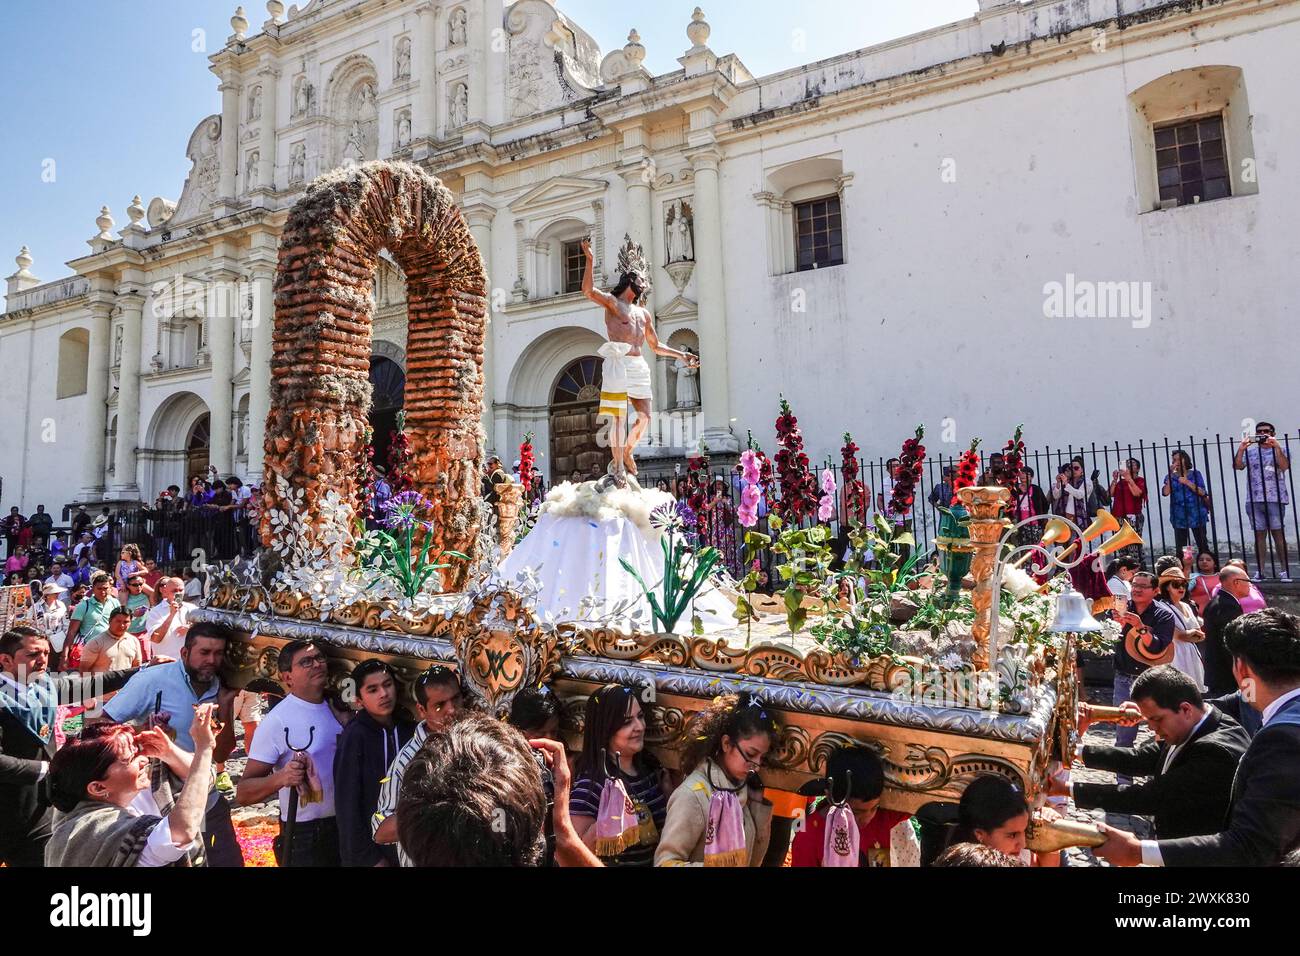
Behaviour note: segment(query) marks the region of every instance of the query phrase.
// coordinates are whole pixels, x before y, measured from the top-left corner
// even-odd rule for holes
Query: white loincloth
[[[618,342],[608,342],[597,351],[603,357],[601,402],[598,414],[625,416],[628,399],[642,399],[649,400],[652,396],[651,386],[652,382],[651,371],[643,355],[630,356],[631,344]]]

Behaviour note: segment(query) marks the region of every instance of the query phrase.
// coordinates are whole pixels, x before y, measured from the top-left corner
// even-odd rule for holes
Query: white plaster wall
[[[916,422],[924,422],[935,440],[944,417],[956,419],[956,445],[933,449],[955,454],[975,435],[997,445],[1022,420],[1030,443],[1104,442],[1237,432],[1244,417],[1279,419],[1283,429],[1297,397],[1290,334],[1298,311],[1285,280],[1300,251],[1300,197],[1278,171],[1279,161],[1300,151],[1291,87],[1280,68],[1300,43],[1300,28],[1287,27],[1143,57],[1134,52],[1074,63],[1023,87],[1006,81],[948,95],[944,102],[918,101],[819,124],[814,113],[797,129],[728,147],[722,178],[733,415],[737,434],[749,427],[771,445],[779,391],[793,402],[813,458],[833,452],[848,428],[867,454],[893,454]],[[1138,216],[1125,96],[1156,76],[1190,66],[1223,63],[1244,67],[1262,187],[1257,195]],[[784,277],[767,277],[763,214],[754,199],[766,167],[838,149],[854,178],[845,199],[846,265]],[[1083,280],[1152,282],[1154,320],[1145,330],[1121,319],[1046,319],[1042,286],[1071,272]],[[957,162],[957,182],[942,183],[939,165],[949,156]],[[791,313],[791,291],[807,292],[807,314]]]
[[[0,367],[6,371],[0,377],[0,408],[6,409],[0,434],[0,475],[4,477],[3,500],[6,514],[9,506],[18,505],[26,516],[40,503],[59,520],[61,506],[74,498],[78,489],[90,398],[85,394],[57,400],[56,387],[59,338],[63,333],[86,322],[85,310],[73,309],[65,313],[45,313],[33,321],[0,327]]]

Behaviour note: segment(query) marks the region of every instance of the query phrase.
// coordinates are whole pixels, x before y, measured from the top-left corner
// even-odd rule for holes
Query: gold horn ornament
[[[1144,543],[1143,538],[1126,519],[1115,535],[1098,548],[1097,553],[1104,555],[1112,554],[1126,547]]]
[[[1050,853],[1073,847],[1101,847],[1106,841],[1106,835],[1094,825],[1064,819],[1054,820],[1045,820],[1036,816],[1031,821],[1026,838],[1026,847],[1037,853]]]
[[[1039,544],[1044,547],[1066,541],[1071,537],[1070,527],[1062,519],[1052,518],[1045,526]]]
[[[1084,542],[1090,542],[1106,533],[1114,533],[1119,531],[1121,526],[1118,520],[1107,509],[1099,509],[1093,522],[1083,531],[1082,535]]]

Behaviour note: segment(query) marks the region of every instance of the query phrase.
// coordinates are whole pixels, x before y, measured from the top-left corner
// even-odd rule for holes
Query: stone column
[[[140,495],[137,476],[137,447],[139,435],[140,403],[140,356],[141,350],[144,294],[134,290],[119,292],[118,301],[121,311],[123,333],[121,362],[119,368],[118,421],[114,459],[114,495],[129,500]]]
[[[254,308],[249,375],[249,410],[247,479],[250,483],[263,484],[263,462],[265,427],[270,408],[270,387],[273,325],[274,321],[274,299],[273,284],[276,266],[272,263],[255,263],[252,272],[254,288]]]
[[[82,464],[82,497],[88,500],[100,499],[105,491],[105,471],[109,367],[112,345],[111,340],[113,300],[109,294],[97,292],[92,294],[88,309],[89,347],[85,433],[85,445],[79,452]]]
[[[440,8],[431,3],[422,3],[416,9],[417,19],[412,42],[412,78],[418,82],[418,88],[412,103],[412,141],[416,142],[433,137],[435,128],[435,105],[437,82],[435,55],[437,30],[440,22]]]
[[[653,265],[659,257],[655,255],[651,222],[652,190],[652,167],[644,167],[639,163],[619,171],[627,186],[628,226],[627,232],[635,242],[641,245],[647,260]]]
[[[701,418],[702,438],[713,452],[737,451],[740,447],[730,429],[729,379],[728,366],[729,358],[719,183],[719,151],[709,146],[689,155],[695,173],[694,216],[699,335],[701,358]]]
[[[222,132],[220,146],[220,168],[218,198],[230,200],[236,196],[236,176],[239,164],[238,144],[240,120],[240,95],[242,87],[235,74],[231,72],[226,75],[219,87],[222,97]]]
[[[235,318],[240,306],[237,290],[239,277],[237,273],[223,269],[213,273],[210,278],[218,286],[219,294],[209,296],[208,335],[211,368],[210,425],[210,464],[216,467],[222,479],[229,476],[233,467],[232,416],[233,411],[232,382],[234,372]]]
[[[277,87],[280,72],[269,64],[259,71],[258,76],[262,89],[262,115],[259,139],[258,187],[270,191],[275,189],[277,111],[278,95]]]
[[[471,67],[468,81],[468,123],[487,122],[487,99],[488,69],[492,40],[492,29],[502,25],[498,20],[495,24],[484,12],[484,6],[496,6],[483,3],[467,4],[467,34],[468,56]]]
[[[495,292],[496,287],[492,264],[492,224],[496,211],[488,204],[477,204],[462,210],[482,257],[489,283],[489,304],[484,344],[483,367],[483,405],[481,418],[485,437],[485,445],[489,453],[495,451],[495,348],[494,343],[495,321],[495,306],[499,299]]]

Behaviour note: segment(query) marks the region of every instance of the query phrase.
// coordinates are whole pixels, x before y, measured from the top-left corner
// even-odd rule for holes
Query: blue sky
[[[133,195],[178,199],[189,165],[184,153],[187,137],[202,117],[220,110],[220,97],[204,53],[194,51],[194,30],[205,30],[209,53],[218,49],[228,35],[235,0],[44,0],[7,9],[8,42],[0,62],[0,85],[7,93],[0,129],[0,276],[9,275],[20,246],[29,245],[35,261],[31,271],[46,282],[71,274],[64,262],[85,254],[101,205],[109,205],[119,231],[128,221],[126,209]],[[762,75],[970,17],[977,0],[707,0],[702,4],[713,32],[708,45],[718,53],[736,53],[755,75]],[[629,29],[636,27],[647,50],[646,66],[655,74],[671,71],[689,43],[684,32],[695,4],[689,0],[659,0],[644,6],[604,0],[559,0],[558,7],[596,39],[605,53],[624,44]],[[263,2],[244,3],[255,30],[265,18]]]

